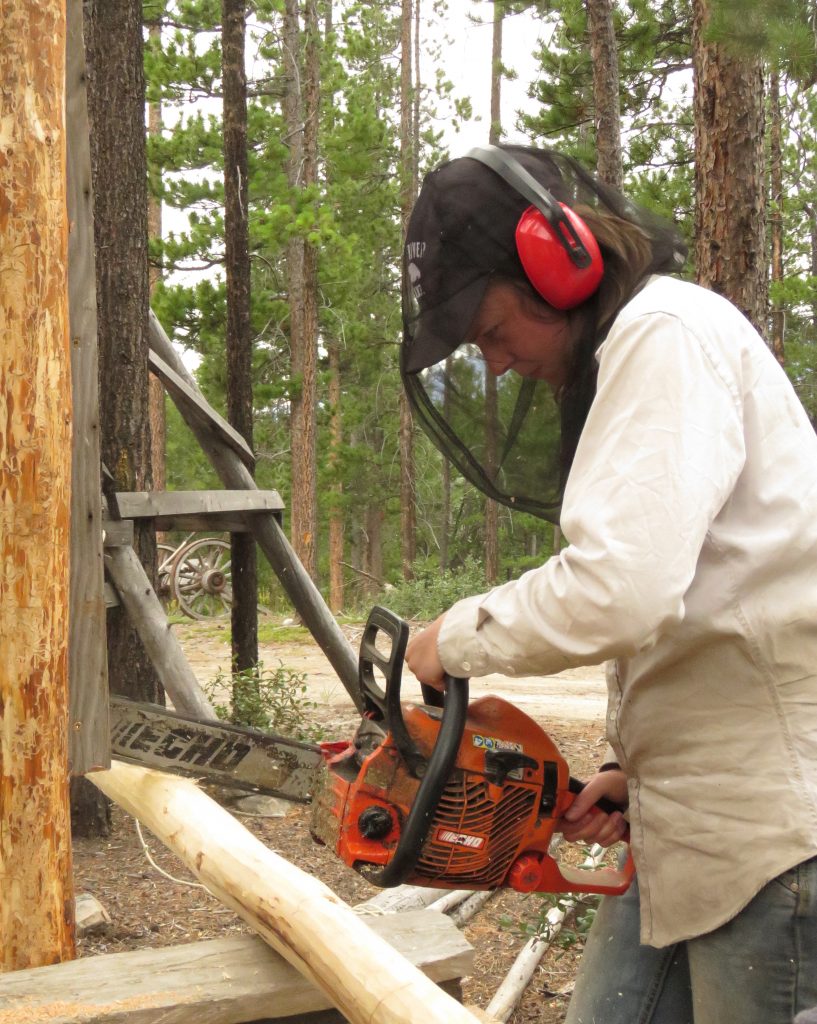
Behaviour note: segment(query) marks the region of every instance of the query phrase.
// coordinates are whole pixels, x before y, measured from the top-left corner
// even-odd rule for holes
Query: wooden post
[[[66,275],[67,245],[64,120],[66,19],[65,0],[0,0],[3,43],[0,49],[0,94],[4,98],[0,129],[0,373],[0,783],[0,969],[9,970],[52,963],[74,956],[67,757],[68,691],[67,685],[71,439],[71,396]]]
[[[110,766],[107,665],[100,471],[96,288],[89,127],[88,122],[82,0],[67,0],[66,112],[68,212],[70,227],[68,250],[68,286],[70,317],[73,426],[71,527],[70,634],[69,660],[70,698],[69,760],[72,774],[81,775],[87,771]]]

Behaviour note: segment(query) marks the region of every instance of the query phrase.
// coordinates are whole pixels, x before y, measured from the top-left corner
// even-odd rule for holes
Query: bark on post
[[[0,49],[0,87],[4,114],[0,131],[0,259],[0,477],[0,869],[0,971],[55,963],[74,956],[67,752],[71,392],[68,332],[67,245],[64,115],[66,21],[64,0],[42,0],[38,5],[16,0],[2,0],[3,45]]]

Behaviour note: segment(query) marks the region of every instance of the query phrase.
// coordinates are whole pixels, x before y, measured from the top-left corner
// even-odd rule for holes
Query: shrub
[[[255,667],[230,675],[221,671],[204,687],[207,697],[213,704],[219,719],[232,723],[286,736],[300,740],[312,741],[322,738],[322,728],[308,721],[310,715],[319,705],[309,698],[305,674],[287,668],[280,662],[278,669],[270,670],[260,662]],[[228,705],[221,701],[225,693],[230,695]]]

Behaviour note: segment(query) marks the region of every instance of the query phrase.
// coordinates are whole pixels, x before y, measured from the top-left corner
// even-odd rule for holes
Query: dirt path
[[[554,676],[509,678],[497,674],[471,680],[471,699],[490,693],[510,700],[543,725],[555,721],[604,723],[606,692],[603,668],[599,666],[572,670]],[[322,708],[335,710],[341,719],[345,719],[344,708],[354,715],[348,694],[325,656],[306,631],[293,642],[293,628],[281,631],[287,638],[282,642],[273,641],[259,644],[259,659],[268,667],[276,667],[279,663],[305,677],[309,698],[319,703]],[[174,627],[200,683],[205,684],[221,672],[227,674],[230,660],[229,635],[226,625],[185,623]],[[417,699],[420,694],[419,685],[406,668],[402,688],[406,700]],[[359,644],[361,627],[344,627],[355,652]]]

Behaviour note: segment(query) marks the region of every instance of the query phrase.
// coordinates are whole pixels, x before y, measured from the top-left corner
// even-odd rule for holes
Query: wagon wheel
[[[217,618],[228,614],[232,604],[230,544],[221,539],[203,538],[189,544],[179,552],[172,578],[172,592],[183,612],[193,619]]]
[[[157,573],[158,595],[164,602],[172,597],[172,584],[173,562],[177,549],[170,545],[159,543],[157,547],[157,556],[158,566]]]

